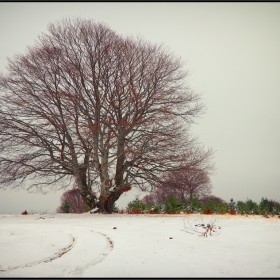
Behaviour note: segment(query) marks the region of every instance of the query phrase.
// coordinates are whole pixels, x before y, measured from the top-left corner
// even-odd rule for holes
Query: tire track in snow
[[[41,264],[41,263],[45,263],[50,262],[59,258],[66,253],[70,251],[73,247],[75,243],[75,238],[69,234],[70,235],[72,239],[71,244],[66,247],[65,247],[61,249],[57,252],[49,257],[42,259],[42,260],[29,263],[22,265],[10,267],[12,266],[10,266],[5,270],[5,269],[0,271],[15,270],[14,269],[30,267]]]
[[[81,276],[82,276],[83,271],[84,271],[90,267],[91,267],[100,263],[104,260],[113,249],[114,247],[113,241],[105,234],[100,232],[95,232],[97,231],[90,230],[91,232],[96,233],[104,237],[105,237],[106,243],[107,241],[106,247],[99,259],[97,259],[90,263],[82,267],[78,268],[75,269],[71,274],[76,277]]]
[[[52,226],[51,232],[52,231],[59,229],[62,234],[67,234],[70,238],[70,242],[65,246],[50,256],[39,260],[25,263],[21,265],[11,266],[6,269],[0,268],[0,277],[6,276],[16,276],[47,277],[60,277],[75,276],[77,277],[82,275],[84,270],[97,264],[103,261],[113,249],[114,245],[111,239],[106,234],[78,226],[71,227],[63,225],[57,226]],[[40,234],[40,230],[45,232],[46,228],[37,229],[35,234]],[[42,276],[42,267],[46,274]],[[16,241],[17,242],[24,242],[24,239]],[[78,261],[73,263],[73,259]],[[53,241],[56,241],[55,236]],[[59,235],[58,238],[62,238]],[[23,229],[21,225],[21,230]],[[28,227],[30,227],[29,223]]]

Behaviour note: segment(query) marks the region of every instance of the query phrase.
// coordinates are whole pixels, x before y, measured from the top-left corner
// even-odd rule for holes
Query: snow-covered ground
[[[258,216],[205,215],[196,214],[188,215],[136,215],[120,214],[106,215],[85,213],[85,214],[52,214],[14,215],[0,214],[0,277],[280,277],[280,220],[277,216],[269,218]],[[217,229],[221,227],[220,231],[213,232],[213,236],[204,237],[194,231],[202,228],[194,225],[201,224],[214,223]],[[193,232],[187,234],[186,230]]]

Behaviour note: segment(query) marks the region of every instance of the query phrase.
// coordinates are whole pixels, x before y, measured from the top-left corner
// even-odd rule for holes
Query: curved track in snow
[[[113,242],[104,234],[80,226],[58,225],[49,225],[35,222],[31,224],[22,224],[18,225],[14,224],[11,230],[11,224],[6,229],[5,226],[0,229],[0,246],[1,250],[0,259],[0,277],[15,277],[19,275],[23,276],[42,277],[42,268],[45,272],[44,277],[61,277],[74,276],[79,277],[85,269],[96,264],[101,262],[110,252],[113,248]],[[54,266],[57,268],[52,272]],[[74,265],[77,258],[77,265]],[[5,244],[1,240],[6,240]],[[29,253],[32,249],[32,254]],[[7,235],[9,241],[7,242]]]

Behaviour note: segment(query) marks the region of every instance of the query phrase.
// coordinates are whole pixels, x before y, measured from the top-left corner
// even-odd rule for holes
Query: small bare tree
[[[200,198],[209,195],[211,191],[211,184],[210,179],[206,172],[200,169],[185,169],[169,173],[166,181],[159,187],[164,191],[171,194],[176,196],[184,202],[191,200],[194,196]]]
[[[167,197],[172,195],[178,198],[182,201],[186,203],[195,196],[199,198],[207,197],[211,192],[212,184],[211,186],[210,175],[214,173],[215,168],[211,161],[213,154],[212,150],[205,151],[200,147],[196,146],[191,149],[186,157],[183,165],[179,169],[170,171],[165,174],[163,179],[161,183],[157,185],[153,192],[143,198],[143,202],[147,203],[151,202],[155,204],[163,204]],[[195,143],[191,144],[194,145]]]

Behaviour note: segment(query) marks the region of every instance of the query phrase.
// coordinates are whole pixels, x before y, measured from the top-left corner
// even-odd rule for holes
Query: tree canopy
[[[198,94],[189,89],[186,80],[188,75],[181,60],[171,53],[163,46],[150,43],[141,38],[119,35],[106,25],[83,19],[65,19],[48,25],[48,33],[41,33],[33,47],[29,46],[25,54],[19,54],[8,60],[7,73],[0,76],[0,183],[2,188],[11,187],[19,187],[43,191],[49,188],[64,187],[74,183],[79,190],[86,204],[91,208],[97,208],[101,212],[111,213],[113,205],[124,192],[136,187],[146,190],[161,182],[164,172],[196,165],[203,155],[211,153],[198,149],[196,141],[190,134],[189,129],[195,118],[203,112],[203,105]]]

